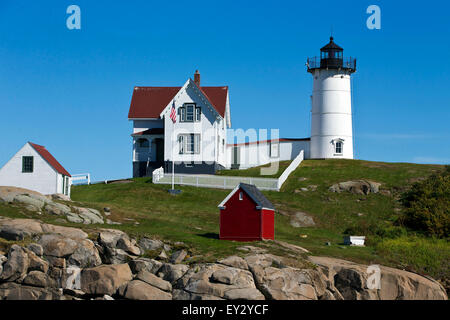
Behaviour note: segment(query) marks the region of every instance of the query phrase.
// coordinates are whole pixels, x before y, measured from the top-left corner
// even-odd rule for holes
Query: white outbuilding
[[[71,176],[67,170],[56,160],[44,146],[28,142],[0,169],[0,186],[10,186],[23,188],[39,192],[43,194],[53,194],[57,193],[66,195],[70,197]]]

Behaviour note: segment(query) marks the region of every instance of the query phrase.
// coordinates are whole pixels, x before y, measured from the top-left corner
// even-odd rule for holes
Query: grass
[[[408,265],[410,269],[439,278],[449,278],[449,245],[447,241],[422,237],[395,225],[399,212],[398,195],[414,182],[444,168],[438,165],[425,165],[402,163],[388,163],[353,160],[305,160],[291,175],[279,192],[262,191],[274,204],[278,213],[275,218],[275,239],[307,248],[314,255],[330,256],[367,264],[376,263],[403,268]],[[120,221],[123,225],[109,225],[108,227],[121,229],[136,237],[149,236],[174,242],[182,241],[189,247],[192,255],[202,255],[202,261],[211,261],[224,256],[239,253],[236,249],[245,243],[219,240],[219,211],[217,206],[231,190],[212,189],[181,186],[182,194],[174,196],[167,192],[169,186],[152,184],[150,178],[135,178],[133,183],[121,184],[99,184],[87,186],[73,186],[72,199],[83,205],[99,209],[110,206],[112,214],[109,218],[115,221]],[[382,183],[381,190],[389,191],[391,195],[376,194],[358,195],[347,193],[333,193],[328,190],[332,184],[355,179],[368,179]],[[342,245],[344,231],[349,229],[358,230],[367,236],[367,247],[351,247]],[[300,211],[310,214],[316,223],[316,227],[296,228],[291,226],[289,215]],[[246,170],[224,170],[219,174],[249,176],[259,176],[258,167]],[[250,245],[265,247],[272,252],[283,252],[269,242],[255,242]],[[390,230],[400,230],[399,236]],[[279,165],[287,167],[288,161]],[[55,219],[55,217],[43,217],[43,219]],[[298,191],[306,187],[309,191]],[[315,191],[311,191],[311,186],[315,186]],[[10,215],[18,214],[10,211]]]
[[[289,165],[292,161],[280,161],[282,162],[278,162],[261,166],[251,168],[243,170],[221,170],[216,173],[217,175],[232,176],[252,177],[271,178],[279,178],[283,172]],[[278,169],[275,174],[269,175],[261,175],[261,169],[264,168],[268,168],[272,166],[270,165],[278,165]]]
[[[392,261],[401,267],[414,271],[419,271],[429,274],[438,279],[448,278],[450,271],[450,253],[448,241],[444,239],[438,239],[415,237],[402,237],[394,239],[385,239],[379,242],[376,246],[377,251],[386,256],[388,260]]]

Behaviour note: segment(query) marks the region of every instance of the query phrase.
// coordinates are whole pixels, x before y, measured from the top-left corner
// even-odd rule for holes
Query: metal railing
[[[307,59],[307,64],[308,71],[314,69],[322,68],[339,69],[339,68],[344,69],[348,69],[354,71],[356,70],[356,58],[349,57],[345,57],[340,59],[334,58],[326,58],[322,59],[316,56],[317,57],[311,57]]]

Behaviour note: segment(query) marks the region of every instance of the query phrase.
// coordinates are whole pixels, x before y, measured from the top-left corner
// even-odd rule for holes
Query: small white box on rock
[[[365,236],[345,236],[344,239],[344,243],[345,245],[358,246],[364,246],[365,238]]]

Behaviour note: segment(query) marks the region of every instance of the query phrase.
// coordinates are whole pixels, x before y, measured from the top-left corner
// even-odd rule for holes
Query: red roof
[[[182,87],[135,87],[133,93],[128,116],[129,119],[142,118],[158,118],[163,110],[170,102]],[[223,118],[225,115],[226,102],[228,90],[228,86],[224,86],[220,87],[199,87],[200,90],[214,107]]]
[[[71,175],[64,168],[49,152],[44,146],[39,145],[29,142],[30,145],[47,161],[49,165],[53,167],[58,173],[71,177]]]

